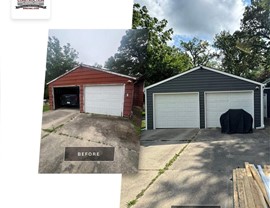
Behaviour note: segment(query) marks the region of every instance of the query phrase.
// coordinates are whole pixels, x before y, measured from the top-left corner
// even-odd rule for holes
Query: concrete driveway
[[[130,120],[120,117],[105,116],[80,113],[77,110],[61,109],[44,113],[43,118],[41,141],[40,153],[39,172],[42,173],[135,173],[138,169],[139,147],[139,136]],[[115,147],[114,157],[114,161],[64,161],[65,147]]]
[[[171,208],[171,206],[190,205],[217,205],[223,208],[229,208],[233,207],[233,198],[232,169],[239,167],[243,167],[245,161],[256,164],[270,164],[270,143],[269,128],[265,130],[257,130],[252,134],[221,134],[219,129],[167,129],[146,131],[142,133],[139,166],[139,171],[138,175],[123,176],[122,180],[121,207],[152,208],[160,207],[165,208]],[[133,206],[126,206],[128,204]]]

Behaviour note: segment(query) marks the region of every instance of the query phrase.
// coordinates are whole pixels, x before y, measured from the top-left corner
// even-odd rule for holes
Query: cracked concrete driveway
[[[146,131],[142,133],[139,166],[139,171],[137,175],[122,177],[121,208],[129,207],[140,208],[171,208],[171,206],[190,205],[212,205],[221,206],[221,208],[229,208],[233,207],[233,198],[232,169],[239,167],[243,167],[246,161],[251,163],[264,165],[270,163],[270,143],[269,128],[262,130],[256,130],[251,134],[221,134],[219,129],[165,129]]]
[[[44,113],[43,118],[40,153],[39,172],[42,173],[136,173],[138,169],[139,145],[139,136],[130,120],[123,118],[80,113],[76,110],[68,110],[63,109]],[[65,147],[115,147],[114,161],[64,161]]]

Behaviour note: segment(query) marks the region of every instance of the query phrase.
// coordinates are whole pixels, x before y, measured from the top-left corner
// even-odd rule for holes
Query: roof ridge
[[[81,63],[70,70],[59,76],[52,80],[48,82],[47,81],[47,85],[59,79],[64,76],[81,67],[83,67],[95,70],[100,71],[111,74],[118,76],[120,76],[130,79],[136,80],[139,78],[135,77],[134,77],[126,75],[111,71],[109,69],[94,67],[96,66],[92,66]]]
[[[259,85],[264,86],[264,84],[262,83],[256,82],[256,81],[241,77],[241,76],[234,75],[227,72],[222,71],[217,69],[215,69],[201,65],[198,66],[193,68],[192,68],[184,72],[178,74],[166,79],[151,85],[145,88],[144,90],[146,90],[153,87],[171,80],[184,75],[190,73],[199,69],[203,69],[211,71],[222,74],[226,76],[228,76],[232,77],[236,79],[242,80],[248,82]]]

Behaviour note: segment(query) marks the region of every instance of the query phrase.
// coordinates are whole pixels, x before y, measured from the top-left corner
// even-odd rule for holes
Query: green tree
[[[215,47],[219,48],[221,52],[223,70],[230,73],[247,78],[249,78],[253,79],[256,77],[256,73],[258,70],[260,63],[261,59],[261,55],[258,53],[250,53],[246,51],[250,50],[245,46],[242,43],[242,42],[244,38],[241,33],[242,32],[236,31],[232,36],[229,32],[223,31],[218,35],[216,35],[215,40],[215,44],[214,42]]]
[[[53,36],[54,37],[49,37],[48,42],[47,53],[46,72],[45,81],[45,85],[44,98],[48,98],[48,92],[46,83],[65,73],[73,68],[77,65],[78,65],[78,62],[76,61],[78,57],[78,52],[74,49],[73,49],[69,43],[68,43],[62,47],[59,40],[57,38]]]
[[[212,66],[214,63],[214,58],[215,58],[219,55],[215,52],[211,51],[211,47],[208,41],[201,40],[195,37],[193,39],[187,42],[181,41],[180,42],[180,49],[191,57],[191,64],[193,67],[201,65],[208,66]]]
[[[100,64],[96,62],[95,62],[93,66],[99,68],[103,68],[102,64]]]
[[[252,1],[251,5],[246,7],[241,24],[241,32],[248,38],[244,41],[244,46],[250,50],[247,51],[251,54],[259,53],[261,56],[260,65],[260,69],[258,70],[257,81],[264,81],[265,79],[270,77],[270,0],[258,0],[256,1]]]
[[[270,21],[269,8],[270,0],[258,0],[253,2],[251,5],[246,7],[241,21],[241,25],[240,30],[235,32],[232,34],[224,31],[217,35],[216,35],[214,44],[217,48],[221,50],[222,56],[222,62],[224,70],[237,75],[262,81],[270,76]]]
[[[178,49],[174,47],[168,46],[167,42],[170,41],[173,33],[173,29],[166,29],[167,25],[167,20],[164,19],[160,21],[155,17],[150,16],[146,7],[142,7],[138,4],[134,4],[133,11],[133,29],[141,29],[130,32],[127,32],[125,36],[122,39],[121,44],[116,54],[108,59],[104,66],[114,71],[134,76],[143,75],[146,80],[146,85],[154,83],[172,76],[182,71],[187,70],[190,66],[189,57]]]
[[[144,28],[148,30],[149,34],[149,38],[147,50],[146,68],[145,72],[146,76],[147,84],[152,84],[165,79],[174,75],[178,73],[186,70],[191,66],[189,62],[189,57],[178,49],[168,46],[167,42],[172,39],[173,32],[173,28],[166,29],[168,21],[164,19],[159,21],[156,17],[150,17],[148,10],[145,6],[142,7],[138,4],[134,4],[133,11],[133,29],[137,29]]]
[[[119,48],[118,49],[117,53],[110,57],[105,63],[105,67],[113,71],[124,74],[132,76],[138,76],[143,75],[145,74],[147,55],[148,34],[147,30],[143,29],[139,29],[141,30],[127,30],[125,36],[122,37],[121,43]]]

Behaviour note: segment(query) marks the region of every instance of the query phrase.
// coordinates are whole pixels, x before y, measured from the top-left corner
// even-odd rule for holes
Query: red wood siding
[[[97,70],[81,66],[73,71],[63,76],[49,84],[49,98],[50,108],[53,109],[53,86],[80,86],[80,112],[84,112],[84,86],[94,84],[125,84],[125,91],[123,116],[127,117],[131,115],[131,113],[133,102],[134,80],[124,77],[112,74]],[[128,83],[128,80],[133,81]]]
[[[124,115],[126,115],[130,116],[132,114],[130,114],[132,110],[133,99],[133,95],[134,87],[133,83],[127,83],[125,86],[125,94],[124,101],[125,99],[124,106]]]
[[[134,91],[133,106],[136,106],[143,107],[144,101],[144,94],[143,90],[144,84],[144,80],[140,80],[139,82],[135,83],[134,87]]]
[[[49,100],[50,110],[53,110],[53,92],[52,94],[53,90],[51,85],[49,85],[48,89],[49,87]]]

